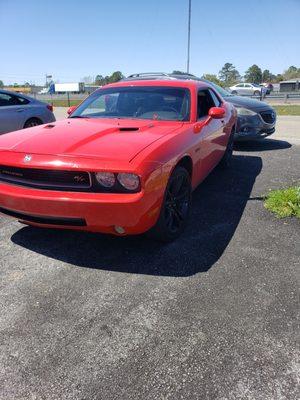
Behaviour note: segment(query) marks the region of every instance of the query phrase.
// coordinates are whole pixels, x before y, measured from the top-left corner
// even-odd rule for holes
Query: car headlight
[[[106,188],[111,188],[115,185],[116,181],[116,178],[114,173],[110,172],[96,172],[95,175],[97,182],[101,185]]]
[[[99,186],[103,188],[105,192],[117,193],[132,192],[139,192],[141,185],[139,176],[133,173],[122,173],[108,172],[102,171],[104,172],[96,172],[94,175],[97,182]]]
[[[140,180],[138,176],[132,173],[119,173],[117,176],[117,178],[120,184],[126,189],[131,191],[135,191],[139,188],[140,184]]]
[[[251,110],[241,107],[236,107],[237,111],[237,114],[240,116],[252,116],[257,115],[257,113]]]

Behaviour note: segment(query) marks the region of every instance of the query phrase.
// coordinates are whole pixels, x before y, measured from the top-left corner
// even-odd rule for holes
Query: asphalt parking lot
[[[0,398],[4,400],[19,399],[70,399],[74,400],[145,399],[291,400],[299,398],[299,289],[300,225],[297,219],[278,220],[263,208],[262,197],[269,189],[299,183],[300,159],[300,146],[289,140],[270,139],[257,143],[240,145],[235,152],[232,168],[227,171],[215,170],[194,193],[192,218],[185,235],[173,244],[161,245],[142,237],[120,238],[91,234],[30,228],[0,216],[0,308]]]

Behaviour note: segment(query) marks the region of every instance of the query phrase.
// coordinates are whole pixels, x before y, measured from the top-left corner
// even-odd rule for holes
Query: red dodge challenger
[[[178,237],[186,225],[190,211],[192,190],[220,163],[227,167],[232,154],[236,114],[234,107],[223,99],[209,84],[187,79],[148,78],[126,80],[103,87],[92,94],[77,107],[69,109],[69,119],[6,134],[0,137],[0,212],[16,218],[26,224],[42,227],[75,229],[121,235],[139,234],[148,231],[155,237],[164,241],[171,241]]]

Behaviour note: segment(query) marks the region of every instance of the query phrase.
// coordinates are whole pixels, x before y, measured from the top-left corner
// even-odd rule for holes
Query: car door
[[[245,84],[245,92],[244,94],[248,95],[252,95],[254,90],[253,91],[253,86],[250,84]]]
[[[27,100],[7,93],[0,92],[0,134],[10,132],[16,130],[22,129],[24,125],[25,115],[25,106],[28,102]]]
[[[200,143],[199,150],[199,161],[197,171],[198,182],[204,179],[217,164],[222,156],[224,151],[224,146],[226,141],[225,134],[223,131],[224,125],[224,119],[211,119],[208,123],[204,125],[199,134]],[[198,91],[197,104],[197,121],[201,123],[207,120],[209,111],[211,107],[221,106],[221,101],[214,91],[208,88],[206,89],[201,89]]]
[[[236,87],[235,91],[236,90],[238,94],[239,95],[244,94],[243,92],[244,88],[244,84],[240,83],[242,84],[237,84]]]

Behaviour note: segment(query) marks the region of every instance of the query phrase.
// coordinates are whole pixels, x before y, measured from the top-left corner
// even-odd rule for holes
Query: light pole
[[[190,63],[190,36],[191,18],[191,0],[189,0],[188,20],[188,35],[187,52],[187,73],[189,73]]]

